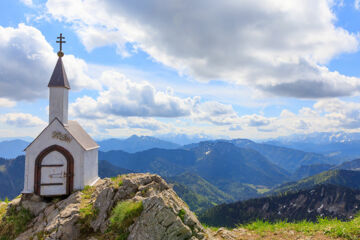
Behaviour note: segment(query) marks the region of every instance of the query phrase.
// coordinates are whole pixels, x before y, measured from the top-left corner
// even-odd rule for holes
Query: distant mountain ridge
[[[22,155],[24,154],[23,150],[28,146],[29,142],[27,141],[22,140],[18,139],[15,139],[11,140],[5,140],[0,142],[0,158],[4,158],[9,159],[14,158],[20,155]]]
[[[302,190],[295,192],[291,192],[287,194],[253,199],[245,201],[219,205],[212,208],[208,209],[199,216],[200,221],[210,226],[235,227],[239,224],[242,224],[257,220],[274,221],[282,220],[295,221],[305,220],[316,221],[318,217],[325,217],[336,218],[344,220],[349,220],[353,218],[360,208],[360,190],[354,190],[342,186],[328,185],[317,185],[310,189]]]
[[[100,162],[99,160],[98,173],[100,178],[111,177],[115,177],[119,175],[130,173],[133,173],[133,171],[127,169],[121,168],[112,164],[107,161],[103,160],[101,160]]]
[[[209,142],[227,142],[232,144],[238,147],[243,148],[255,150],[264,156],[269,160],[280,167],[290,172],[294,172],[298,168],[303,165],[319,164],[338,163],[338,161],[334,159],[325,156],[321,154],[306,152],[299,150],[269,144],[265,143],[257,143],[252,141],[248,139],[234,139],[232,140],[220,140],[206,141]],[[195,143],[193,144],[186,145],[182,148],[186,149],[190,149],[196,147],[201,143]]]
[[[23,189],[24,179],[25,159],[24,155],[16,157],[15,159],[6,159],[0,158],[0,199],[7,197],[11,199],[18,196]]]
[[[100,141],[98,141],[99,146],[101,151],[105,151],[120,150],[131,153],[133,153],[150,149],[154,148],[171,149],[175,149],[180,147],[180,145],[167,141],[162,140],[154,137],[146,136],[141,136],[133,135],[128,138],[124,139],[119,139],[113,138]]]
[[[359,141],[360,139],[360,133],[349,133],[343,132],[339,131],[341,132],[316,132],[308,134],[295,134],[287,136],[275,138],[274,141],[283,142],[281,143],[292,142],[304,142],[314,144],[320,144],[337,143],[341,143],[353,141]]]
[[[337,165],[327,164],[312,164],[310,165],[303,165],[298,168],[292,175],[292,179],[296,181],[297,180],[298,180],[312,176],[313,176],[322,172],[327,171],[335,167]]]
[[[360,158],[360,133],[330,132],[326,132],[322,133],[302,134],[288,136],[286,137],[281,137],[271,140],[264,142],[269,144],[274,145],[296,149],[308,152],[313,152],[326,155],[333,158],[344,159],[351,160],[355,158]]]
[[[255,150],[262,154],[270,160],[279,166],[287,170],[292,172],[296,169],[302,165],[318,164],[335,163],[336,161],[323,155],[315,153],[310,152],[306,152],[294,149],[283,147],[276,146],[268,144],[262,143],[256,143],[252,141],[245,139],[236,139],[229,141],[237,146],[241,147],[250,148]]]
[[[266,186],[270,187],[281,183],[290,179],[288,172],[274,164],[256,151],[251,149],[240,148],[228,142],[201,142],[192,148],[186,149],[175,149],[171,150],[163,149],[152,149],[135,153],[128,153],[120,151],[99,152],[99,159],[108,161],[113,164],[123,168],[133,170],[137,172],[146,172],[155,173],[167,178],[188,172],[195,173],[224,192],[230,195],[236,199],[245,199],[246,195],[255,196],[257,191],[243,183]],[[234,187],[240,190],[241,191],[235,191]]]
[[[289,182],[281,185],[273,189],[269,192],[267,194],[281,193],[300,190],[309,189],[317,185],[326,184],[330,184],[334,185],[347,187],[353,189],[360,189],[360,171],[345,170],[341,169],[333,170],[326,171],[310,177],[302,179],[296,182]]]
[[[232,196],[222,191],[202,178],[198,175],[190,172],[185,173],[172,177],[165,178],[166,181],[173,186],[173,188],[178,195],[188,204],[191,210],[197,213],[221,203],[228,203],[236,200]]]
[[[352,170],[356,170],[360,171],[360,159],[355,159],[355,160],[343,162],[343,163],[337,166],[334,166],[333,169],[339,169]]]

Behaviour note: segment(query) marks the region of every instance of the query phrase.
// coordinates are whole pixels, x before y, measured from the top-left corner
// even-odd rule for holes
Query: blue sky
[[[303,0],[285,2],[278,0],[254,1],[247,0],[205,1],[150,1],[50,0],[46,1],[28,0],[2,0],[0,4],[0,118],[0,138],[35,136],[46,126],[48,119],[48,94],[47,84],[55,64],[58,47],[55,41],[60,31],[66,38],[64,62],[71,86],[69,111],[70,118],[78,120],[94,138],[125,137],[133,134],[152,135],[183,134],[216,137],[262,139],[301,133],[346,131],[358,133],[360,125],[360,109],[359,96],[360,86],[359,49],[360,13],[358,1],[319,0],[315,2]]]

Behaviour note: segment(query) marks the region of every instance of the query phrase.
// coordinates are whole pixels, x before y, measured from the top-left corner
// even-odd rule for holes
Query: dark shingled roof
[[[48,87],[62,87],[70,89],[70,87],[65,70],[61,57],[59,57],[54,70],[52,74],[51,78],[49,82]]]

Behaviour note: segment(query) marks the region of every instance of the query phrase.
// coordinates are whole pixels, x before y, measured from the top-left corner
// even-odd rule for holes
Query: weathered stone
[[[194,214],[189,210],[187,206],[166,183],[162,178],[157,175],[149,174],[129,174],[123,177],[121,186],[117,186],[109,179],[103,179],[97,182],[93,189],[93,193],[88,201],[97,211],[96,218],[87,226],[88,231],[98,234],[99,232],[103,233],[107,231],[111,211],[119,201],[130,200],[136,202],[143,201],[143,210],[139,217],[135,218],[133,223],[128,229],[129,235],[128,240],[142,240],[147,239],[160,240],[183,240],[187,239],[194,240],[205,239],[206,233]],[[28,229],[16,239],[23,240],[31,238],[35,240],[38,233],[44,234],[47,240],[68,239],[68,240],[83,239],[94,240],[97,238],[82,235],[80,230],[83,226],[80,220],[80,210],[83,193],[79,192],[75,192],[68,197],[56,203],[52,202],[47,203],[36,196],[27,196],[19,200],[13,202],[13,205],[27,207],[35,216]]]
[[[107,219],[110,211],[113,205],[114,201],[113,199],[115,194],[114,188],[109,187],[104,189],[103,189],[99,194],[94,204],[94,206],[98,211],[98,215],[96,219],[92,222],[91,221],[91,226],[95,232],[99,230],[99,228],[102,233],[106,231],[107,225]]]

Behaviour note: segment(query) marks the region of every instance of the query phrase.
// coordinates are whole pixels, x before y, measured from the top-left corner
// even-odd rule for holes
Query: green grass
[[[360,239],[360,213],[353,220],[345,222],[336,219],[320,218],[315,223],[306,221],[291,223],[285,221],[281,221],[274,223],[266,222],[259,220],[249,224],[238,226],[246,229],[254,231],[260,234],[264,234],[266,232],[274,232],[288,230],[292,230],[306,234],[310,235],[315,233],[320,232],[333,237],[339,237],[351,240],[356,240]]]
[[[123,182],[123,179],[124,175],[119,175],[115,177],[112,177],[110,178],[113,183],[115,188],[120,188],[118,187],[122,186]]]
[[[184,218],[186,213],[184,209],[181,209],[178,214],[178,215],[182,221],[183,222],[184,222]]]
[[[265,186],[260,185],[248,184],[243,184],[245,185],[252,188],[258,192],[256,193],[262,194],[267,192],[271,190]]]
[[[219,229],[219,227],[216,227],[210,226],[206,224],[202,224],[202,225],[205,229],[209,229],[214,232],[218,231]]]
[[[90,227],[91,221],[95,219],[98,213],[98,209],[94,207],[90,200],[95,190],[95,187],[87,186],[86,185],[82,191],[81,190],[82,193],[79,212],[80,214],[79,222],[81,223],[81,232],[83,233],[87,233],[92,232],[91,225]]]
[[[1,217],[0,222],[0,240],[10,240],[14,239],[21,233],[26,230],[26,228],[28,224],[33,218],[33,217],[29,210],[26,209],[22,207],[18,210],[17,211],[15,207],[11,207],[8,211],[6,216],[4,216],[5,214],[6,208],[4,211],[3,206],[3,204],[0,208],[0,213]]]
[[[127,200],[129,201],[123,201],[118,203],[112,211],[110,219],[110,223],[108,231],[108,234],[112,234],[115,235],[117,240],[126,240],[128,236],[129,232],[128,233],[128,228],[134,221],[136,217],[140,216],[141,213],[143,209],[143,205],[141,201],[139,202],[134,202]]]
[[[7,205],[9,205],[5,202],[1,202],[0,200],[0,223],[1,221],[1,220],[5,214],[6,213]]]

